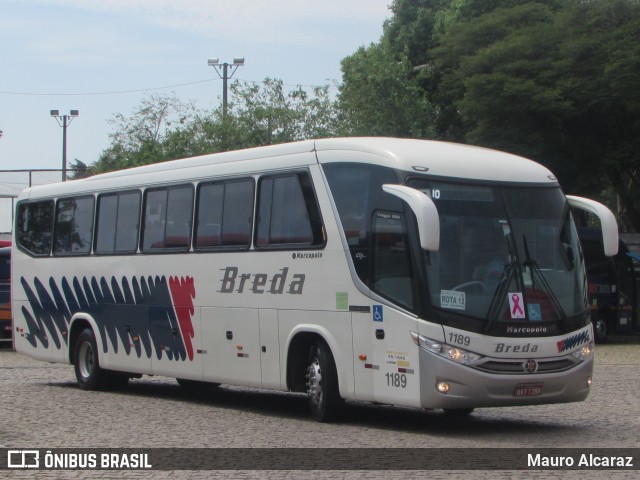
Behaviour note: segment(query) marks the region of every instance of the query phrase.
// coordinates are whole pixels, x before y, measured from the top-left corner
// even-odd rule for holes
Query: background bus
[[[580,239],[584,253],[589,284],[589,302],[591,307],[595,338],[597,342],[605,342],[610,335],[621,335],[640,334],[640,325],[638,315],[638,290],[640,286],[635,267],[638,262],[633,256],[626,244],[621,240],[619,244],[619,251],[615,256],[607,257],[603,254],[601,231],[595,228],[580,227],[579,232]]]
[[[11,248],[7,246],[0,248],[0,340],[6,341],[11,339],[12,335],[11,297]]]

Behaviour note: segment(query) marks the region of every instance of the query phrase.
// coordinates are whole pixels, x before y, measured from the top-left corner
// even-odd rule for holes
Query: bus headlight
[[[464,365],[475,363],[483,357],[480,355],[461,348],[452,346],[445,343],[436,341],[413,332],[411,332],[412,340],[420,347],[430,352]]]
[[[584,361],[588,359],[593,355],[594,344],[595,343],[591,342],[587,344],[571,354],[576,358],[581,361]]]

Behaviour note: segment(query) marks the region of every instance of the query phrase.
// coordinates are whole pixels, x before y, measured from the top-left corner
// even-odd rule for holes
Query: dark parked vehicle
[[[601,230],[588,228],[580,228],[579,235],[585,258],[587,269],[589,300],[592,312],[592,318],[596,342],[604,342],[610,334],[625,335],[638,332],[640,328],[638,321],[638,294],[637,290],[640,285],[635,272],[634,258],[625,243],[620,240],[619,253],[613,257],[606,257],[603,253]]]
[[[11,260],[11,247],[2,247],[0,250],[0,339],[10,339],[12,332],[11,299],[11,270],[10,266]]]

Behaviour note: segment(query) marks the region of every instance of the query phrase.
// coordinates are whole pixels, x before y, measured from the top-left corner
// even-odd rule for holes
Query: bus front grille
[[[575,366],[579,361],[571,356],[561,358],[543,359],[535,360],[535,367],[531,364],[531,360],[524,359],[508,360],[490,359],[484,362],[474,365],[473,368],[489,373],[500,374],[521,374],[528,373],[537,374],[561,372],[568,370]]]

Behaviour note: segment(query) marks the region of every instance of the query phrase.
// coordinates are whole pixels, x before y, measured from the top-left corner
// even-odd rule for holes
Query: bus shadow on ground
[[[449,415],[440,410],[430,410],[350,401],[345,404],[344,412],[335,424],[413,433],[426,433],[450,438],[455,437],[494,438],[498,435],[552,435],[557,432],[565,432],[569,426],[574,432],[581,427],[553,418],[541,419],[528,407],[529,416],[519,407],[508,407],[479,409],[466,416]],[[223,385],[216,388],[204,388],[186,389],[170,381],[161,383],[132,380],[127,386],[104,394],[151,398],[188,403],[194,406],[200,405],[261,415],[314,422],[310,415],[305,395],[292,393]],[[76,383],[58,383],[53,385],[62,387],[77,388]]]

